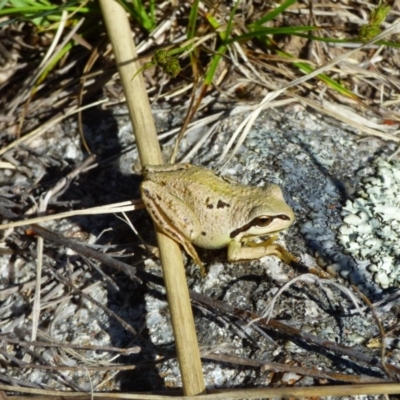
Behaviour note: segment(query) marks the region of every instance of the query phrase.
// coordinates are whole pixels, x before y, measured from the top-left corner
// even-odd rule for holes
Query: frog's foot
[[[291,265],[294,263],[298,263],[301,261],[300,258],[295,256],[279,244],[273,244],[269,246],[270,251],[274,252],[272,254],[274,255],[284,262],[289,265]]]
[[[228,248],[228,259],[231,261],[243,261],[262,258],[263,256],[273,255],[277,257],[287,264],[298,263],[300,260],[280,245],[276,243],[274,243],[277,238],[277,235],[275,235],[262,242],[258,243],[252,241],[248,241],[244,243],[236,242],[231,242]]]

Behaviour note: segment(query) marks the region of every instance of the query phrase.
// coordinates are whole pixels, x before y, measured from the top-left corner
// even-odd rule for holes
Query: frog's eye
[[[255,218],[252,222],[251,224],[252,226],[265,227],[267,226],[272,222],[273,218],[268,216],[260,216],[262,217]]]
[[[274,231],[278,232],[286,227],[285,224],[282,229],[281,224],[275,225],[275,231],[273,223],[275,220],[290,221],[290,216],[283,214],[274,216],[266,216],[266,215],[255,218],[245,225],[235,230],[230,233],[230,238],[241,238],[244,234],[247,236],[256,236],[262,234],[267,234],[269,230],[271,234]],[[267,227],[268,225],[269,229],[257,229]],[[269,227],[272,223],[272,229]]]

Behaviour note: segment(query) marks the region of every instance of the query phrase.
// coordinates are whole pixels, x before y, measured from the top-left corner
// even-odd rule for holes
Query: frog
[[[295,220],[293,211],[285,201],[280,187],[269,182],[263,187],[243,185],[226,178],[217,176],[212,170],[200,166],[182,163],[170,165],[146,165],[143,169],[143,180],[140,187],[142,200],[148,212],[159,230],[182,246],[200,268],[204,277],[205,269],[194,246],[206,249],[218,249],[227,247],[227,259],[231,262],[249,261],[271,255],[276,256],[288,263],[298,260],[291,253],[275,242],[279,233],[289,228]],[[258,242],[263,236],[268,238]]]

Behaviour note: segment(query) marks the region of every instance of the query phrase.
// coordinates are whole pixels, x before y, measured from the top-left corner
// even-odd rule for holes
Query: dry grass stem
[[[124,90],[142,165],[149,165],[162,164],[163,162],[150,106],[142,76],[136,73],[141,69],[137,58],[135,46],[130,36],[130,26],[124,9],[115,1],[101,0],[100,3],[107,29],[112,45]],[[188,395],[203,393],[205,388],[193,316],[191,308],[184,267],[179,246],[172,240],[157,230],[157,236],[171,317],[182,379],[184,393]]]
[[[287,282],[275,293],[268,306],[261,315],[259,319],[266,319],[267,323],[271,317],[275,307],[276,302],[281,294],[285,291],[289,289],[290,286],[298,282],[311,283],[318,284],[323,290],[325,285],[332,285],[336,287],[341,291],[351,300],[359,314],[361,315],[365,314],[360,306],[360,300],[356,298],[354,294],[350,290],[344,286],[339,284],[332,280],[322,279],[315,275],[310,273],[306,273],[294,278]],[[251,326],[252,324],[257,322],[257,320],[253,320],[246,326]]]
[[[227,164],[237,152],[242,145],[256,119],[267,104],[292,87],[296,87],[301,84],[330,69],[333,66],[350,57],[357,52],[378,41],[383,39],[387,36],[398,32],[400,28],[400,22],[397,22],[366,43],[354,49],[331,60],[321,67],[306,75],[295,80],[281,88],[267,94],[256,109],[248,116],[243,121],[236,130],[232,136],[232,138],[222,153],[219,159],[219,163]],[[235,146],[231,151],[231,147],[237,138],[237,142]]]
[[[52,48],[50,47],[48,52],[42,61],[37,70],[33,75],[29,77],[25,84],[21,89],[19,95],[17,95],[14,102],[9,106],[11,106],[9,114],[13,114],[16,109],[21,103],[27,99],[29,93],[33,91],[35,85],[38,78],[44,71],[53,58],[57,56],[57,52],[50,56]],[[58,46],[61,48],[65,46],[71,39],[74,34],[78,31],[84,20],[81,20],[71,31],[63,40],[63,42]]]
[[[14,148],[23,143],[27,143],[31,140],[44,133],[49,129],[57,124],[79,112],[99,105],[107,102],[106,98],[79,108],[75,106],[70,109],[65,111],[62,115],[59,115],[43,124],[38,128],[18,139],[0,149],[0,156],[4,154]]]
[[[128,201],[96,207],[88,208],[81,210],[75,210],[57,214],[32,218],[27,219],[8,223],[0,225],[0,230],[5,229],[18,227],[41,223],[50,221],[57,220],[80,215],[94,215],[125,212],[133,211],[144,208],[143,202],[140,200],[131,200],[133,201]]]
[[[400,137],[396,136],[393,134],[381,132],[363,125],[361,125],[355,121],[351,117],[347,117],[342,111],[343,111],[340,107],[336,107],[336,109],[330,109],[333,108],[329,106],[329,103],[322,102],[322,104],[312,100],[305,98],[301,98],[299,102],[303,103],[324,114],[332,117],[339,120],[344,123],[350,126],[359,130],[363,133],[372,136],[396,142],[400,142]],[[327,105],[325,108],[325,104]],[[335,110],[338,109],[338,111]]]
[[[385,394],[396,394],[400,392],[400,384],[392,383],[384,384],[368,384],[316,387],[265,388],[249,389],[234,389],[216,390],[210,389],[208,395],[188,396],[180,396],[179,399],[186,400],[237,399],[277,398],[294,397],[294,398],[309,397],[339,396]],[[98,393],[89,394],[86,392],[63,392],[61,396],[59,391],[50,390],[23,388],[19,386],[7,385],[0,385],[0,390],[2,390],[19,393],[24,393],[37,396],[30,396],[29,399],[40,400],[48,399],[50,395],[52,400],[61,400],[67,398],[79,397],[79,400],[101,399],[105,399],[109,400],[114,399],[150,400],[160,400],[160,394],[154,394],[104,393]],[[175,396],[170,396],[166,394],[161,398],[170,400],[178,398]],[[16,400],[28,400],[28,398],[23,396],[12,396]]]

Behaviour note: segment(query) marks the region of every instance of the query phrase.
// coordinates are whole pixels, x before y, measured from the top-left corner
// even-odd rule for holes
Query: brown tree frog
[[[227,247],[227,257],[229,261],[242,261],[260,258],[269,255],[275,255],[288,262],[296,259],[281,246],[273,242],[277,237],[277,233],[290,227],[294,220],[294,213],[285,201],[281,190],[277,185],[268,184],[264,187],[255,187],[235,184],[217,176],[211,170],[189,164],[177,164],[175,165],[145,166],[143,172],[144,179],[141,185],[141,192],[143,201],[154,222],[163,233],[182,245],[196,263],[204,269],[197,253],[193,245],[208,249],[215,249]],[[264,236],[269,236],[267,240],[257,243],[252,240]]]

